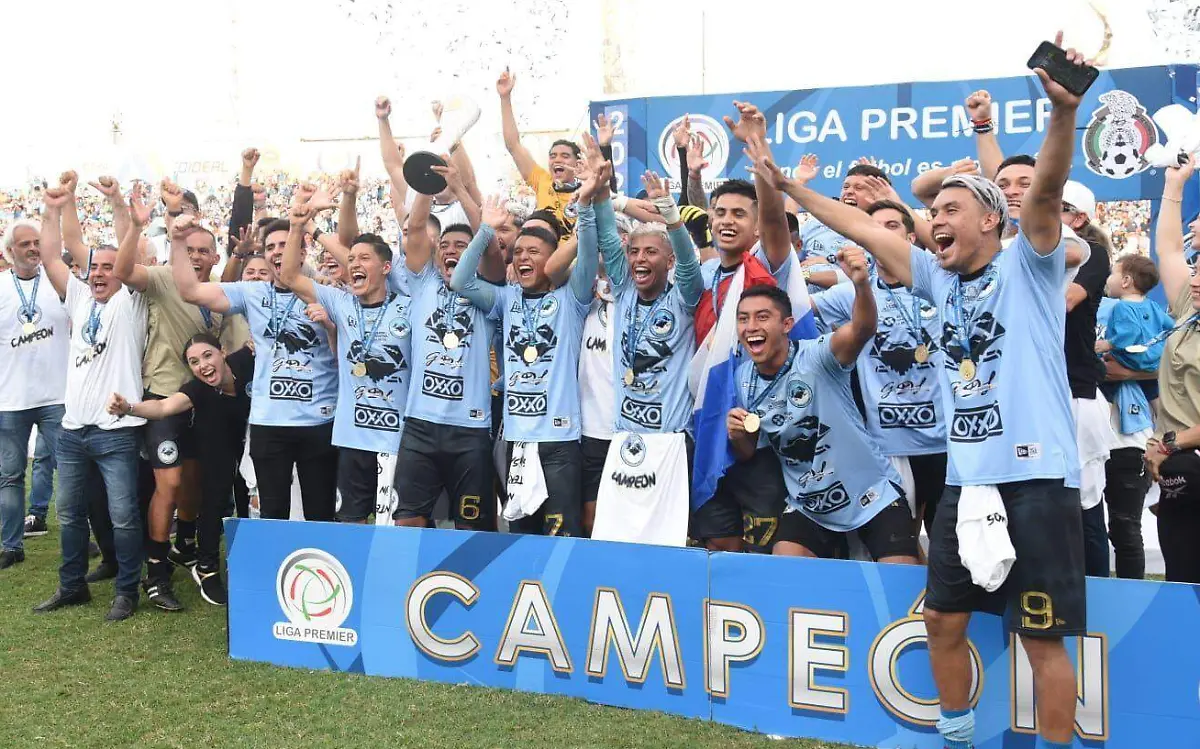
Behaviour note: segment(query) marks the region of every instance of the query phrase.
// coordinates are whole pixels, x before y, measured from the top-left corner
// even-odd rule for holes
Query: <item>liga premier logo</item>
[[[674,119],[666,125],[659,138],[658,153],[667,175],[673,178],[679,174],[679,159],[673,138],[673,131],[686,115],[689,119],[691,130],[701,141],[704,159],[709,163],[701,172],[702,181],[708,182],[719,178],[725,169],[730,152],[730,144],[724,125],[714,118],[699,114],[685,114]]]
[[[1099,96],[1101,107],[1093,112],[1082,139],[1088,169],[1099,175],[1116,179],[1124,179],[1142,171],[1149,166],[1145,158],[1146,150],[1159,141],[1157,128],[1145,109],[1131,93],[1114,89]]]
[[[335,557],[319,549],[307,548],[293,552],[282,563],[277,574],[276,591],[281,608],[289,622],[277,622],[272,630],[277,639],[333,645],[352,646],[356,644],[358,635],[355,630],[341,627],[349,615],[353,604],[353,590],[349,575],[343,566]]]

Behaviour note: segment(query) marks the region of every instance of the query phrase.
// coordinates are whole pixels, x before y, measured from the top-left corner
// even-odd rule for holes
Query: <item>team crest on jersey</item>
[[[632,468],[640,466],[645,460],[647,449],[643,439],[638,434],[628,434],[620,448],[620,455],[623,462],[628,466]]]
[[[675,327],[675,317],[671,311],[663,309],[659,309],[654,315],[649,324],[648,329],[650,335],[659,339],[665,339],[671,335]]]
[[[1125,179],[1146,169],[1149,165],[1145,158],[1146,150],[1158,142],[1158,131],[1153,121],[1135,96],[1122,90],[1113,90],[1100,95],[1101,106],[1093,112],[1083,135],[1082,143],[1088,169],[1096,174],[1115,179]]]
[[[558,303],[557,298],[551,295],[546,295],[541,301],[539,308],[539,315],[543,318],[547,318],[553,316],[558,310]]]
[[[32,312],[32,314],[28,314],[27,310],[23,308],[19,308],[17,314],[17,321],[23,325],[31,323],[35,325],[39,324],[42,320],[43,314],[41,308],[35,307]]]
[[[805,382],[799,379],[794,379],[788,382],[788,398],[790,403],[797,408],[804,408],[810,403],[812,395],[812,390]]]
[[[937,309],[931,304],[924,300],[920,300],[919,307],[919,313],[922,320],[927,321],[934,319],[937,315]]]
[[[172,465],[179,459],[179,450],[175,441],[167,440],[160,443],[157,448],[156,453],[158,460],[165,465]]]
[[[392,337],[399,338],[407,337],[410,333],[410,326],[406,317],[401,315],[393,319],[389,325],[389,331]]]

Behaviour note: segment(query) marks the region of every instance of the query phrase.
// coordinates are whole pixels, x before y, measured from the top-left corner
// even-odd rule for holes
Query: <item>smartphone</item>
[[[1027,65],[1028,69],[1043,68],[1050,78],[1076,96],[1082,96],[1095,81],[1099,73],[1098,69],[1089,65],[1077,66],[1068,61],[1065,50],[1048,41],[1043,41],[1028,60]]]

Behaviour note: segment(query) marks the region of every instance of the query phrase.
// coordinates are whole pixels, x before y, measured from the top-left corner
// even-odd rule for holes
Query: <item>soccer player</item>
[[[750,359],[739,366],[737,374],[738,407],[730,411],[727,424],[731,445],[738,460],[750,460],[762,446],[773,450],[779,458],[788,490],[787,510],[781,515],[773,549],[774,554],[829,558],[848,558],[848,533],[855,530],[873,559],[880,562],[917,564],[917,542],[911,514],[896,472],[875,446],[852,399],[849,373],[875,332],[876,304],[864,251],[848,245],[839,251],[839,260],[856,291],[850,320],[835,332],[810,341],[790,342],[788,334],[794,322],[790,298],[780,288],[762,285],[744,291],[738,306],[738,336]]]
[[[337,480],[342,502],[337,518],[345,522],[365,523],[375,509],[378,453],[395,454],[399,446],[410,379],[411,332],[408,317],[409,297],[389,290],[388,279],[393,264],[390,246],[375,234],[363,234],[353,239],[347,265],[349,290],[318,284],[302,273],[304,228],[317,211],[328,206],[315,204],[315,200],[294,206],[289,217],[291,225],[281,265],[281,281],[306,303],[323,305],[337,330],[338,389],[332,443],[339,448]]]
[[[483,222],[451,276],[451,287],[501,324],[503,350],[498,354],[506,381],[519,383],[506,389],[503,428],[506,442],[536,445],[545,485],[546,500],[523,528],[538,524],[543,535],[581,536],[581,510],[580,400],[578,382],[578,364],[584,319],[592,299],[598,261],[596,253],[581,250],[568,284],[553,290],[545,269],[546,260],[559,244],[553,233],[537,227],[521,229],[512,256],[518,284],[497,287],[480,278],[477,271],[484,252],[494,236],[494,227],[506,220],[507,212],[493,200],[483,210]],[[584,204],[608,195],[608,174],[612,163],[608,162],[580,186],[579,197]]]
[[[1079,492],[1079,463],[1063,352],[1066,264],[1061,217],[1062,192],[1070,167],[1079,99],[1038,69],[1038,75],[1053,107],[1031,183],[1021,200],[1022,225],[1014,242],[1001,253],[1008,208],[1003,191],[980,176],[962,175],[946,179],[934,203],[932,225],[937,257],[918,251],[859,212],[797,185],[786,184],[787,193],[826,224],[870,250],[883,268],[936,306],[943,326],[942,395],[948,418],[948,486],[940,502],[930,542],[927,596],[924,611],[931,661],[943,713],[937,728],[950,748],[970,747],[974,732],[974,718],[968,702],[970,679],[966,629],[972,611],[1007,612],[1007,625],[1021,636],[1035,675],[1039,731],[1045,746],[1067,746],[1072,739],[1076,704],[1075,671],[1061,638],[1086,632],[1082,515]],[[1002,587],[991,594],[974,585],[960,559],[956,528],[961,487],[995,485],[1004,501],[1016,559]],[[1068,59],[1083,65],[1083,56],[1070,49]]]
[[[33,609],[39,613],[92,600],[86,581],[89,529],[86,485],[93,465],[98,468],[106,490],[118,565],[113,604],[106,618],[112,621],[127,619],[136,610],[143,553],[142,522],[138,506],[137,485],[139,441],[137,429],[142,419],[118,419],[105,411],[108,392],[128,392],[139,402],[142,389],[141,368],[147,333],[147,306],[143,295],[119,283],[113,271],[117,253],[108,249],[94,252],[86,284],[73,276],[62,260],[62,236],[60,222],[70,193],[57,187],[44,193],[45,215],[41,237],[42,259],[46,274],[60,298],[64,299],[71,321],[71,343],[65,393],[65,412],[57,446],[58,478],[58,516],[61,528],[62,561],[59,572],[59,586],[54,595]]]
[[[175,595],[171,583],[172,562],[188,568],[196,563],[196,515],[200,475],[190,416],[181,412],[173,417],[150,421],[143,431],[145,450],[154,473],[154,489],[147,521],[147,577],[143,584],[148,600],[163,611],[180,611],[184,608]],[[192,375],[178,353],[188,339],[203,332],[220,338],[225,317],[206,308],[184,302],[177,289],[171,268],[163,266],[148,267],[137,262],[137,240],[150,220],[151,208],[142,203],[135,185],[128,208],[114,201],[114,209],[128,212],[131,228],[120,241],[114,271],[118,280],[144,295],[148,305],[150,325],[143,366],[144,400],[162,399],[176,392]],[[187,255],[187,266],[199,282],[208,282],[218,257],[216,236],[210,231],[200,227],[183,239]],[[174,550],[170,546],[170,530],[178,506],[178,532]]]
[[[29,438],[33,426],[37,424],[39,450],[43,440],[50,451],[49,466],[53,470],[53,457],[64,412],[63,400],[68,366],[69,326],[68,315],[42,265],[40,253],[40,226],[28,221],[17,221],[5,232],[3,244],[4,255],[12,264],[11,269],[0,273],[0,339],[8,342],[9,349],[0,359],[0,417],[0,570],[24,561],[23,535],[45,535],[45,517],[31,514],[32,522],[25,519],[25,478],[29,456]]]
[[[334,413],[337,403],[337,376],[335,359],[325,327],[312,321],[296,295],[281,282],[282,255],[291,230],[287,219],[277,219],[263,228],[265,255],[270,281],[199,283],[187,262],[183,240],[194,229],[190,217],[180,217],[185,231],[172,232],[173,271],[180,294],[185,300],[223,314],[244,314],[248,322],[256,358],[250,421],[250,451],[258,484],[262,517],[274,519],[289,518],[293,470],[298,474],[306,520],[334,520],[338,451],[332,446]]]

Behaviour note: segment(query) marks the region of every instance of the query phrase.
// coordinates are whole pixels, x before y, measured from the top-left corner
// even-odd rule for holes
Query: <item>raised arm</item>
[[[565,285],[568,281],[577,257],[579,238],[582,232],[581,223],[577,222],[574,233],[562,241],[547,260],[544,269],[546,275],[550,278],[552,286],[556,288]],[[589,219],[594,230],[595,213],[589,211]],[[584,220],[584,207],[580,206],[579,213],[580,221]]]
[[[652,172],[647,171],[643,177],[643,181],[648,197],[655,206],[665,222],[675,261],[675,282],[680,291],[681,297],[687,306],[694,306],[699,300],[704,288],[701,276],[698,254],[690,234],[683,225],[679,210],[665,182]]]
[[[594,286],[599,264],[599,240],[610,243],[615,234],[615,219],[612,215],[610,181],[612,166],[610,161],[604,160],[596,140],[587,132],[582,137],[583,147],[587,161],[587,178],[582,181],[577,193],[580,210],[590,205],[596,210],[605,210],[612,221],[611,229],[604,229],[608,236],[602,240],[598,237],[587,238],[580,235],[576,263],[568,283],[576,299],[582,303],[590,303],[594,293]],[[602,230],[597,219],[597,231]]]
[[[228,228],[227,261],[226,267],[233,264],[239,274],[246,255],[239,256],[237,251],[242,242],[242,230],[253,223],[254,203],[254,193],[252,183],[254,169],[260,157],[256,148],[246,148],[241,155],[241,169],[238,182],[234,189],[233,200]]]
[[[990,180],[995,180],[1004,156],[996,137],[992,114],[992,100],[989,92],[985,90],[977,90],[966,99],[965,106],[972,121],[977,149],[978,160],[983,176]]]
[[[1182,166],[1168,168],[1165,173],[1163,194],[1155,231],[1157,259],[1160,277],[1168,304],[1174,304],[1191,281],[1191,270],[1186,262],[1183,237],[1182,201],[1185,186],[1196,170],[1196,156],[1190,155]]]
[[[790,258],[794,250],[786,220],[783,198],[779,190],[771,180],[762,178],[752,166],[747,169],[755,174],[755,187],[757,199],[758,224],[760,240],[770,264],[771,270],[778,270]],[[766,127],[765,118],[753,104],[734,102],[740,114],[739,120],[735,125],[730,117],[725,117],[725,122],[731,129],[735,137],[746,143],[745,153],[753,164],[763,159],[771,160],[770,150],[766,142]]]
[[[392,133],[389,120],[392,109],[391,101],[386,97],[382,96],[375,100],[375,112],[378,124],[380,149],[383,163],[392,185],[393,189],[397,195],[392,197],[394,206],[398,205],[402,208],[407,198],[408,186],[403,174],[403,166],[405,158],[405,153],[403,145],[397,143]],[[399,217],[399,209],[397,209],[398,218],[403,224],[403,219]]]
[[[59,298],[65,300],[71,270],[62,260],[63,245],[61,224],[63,212],[66,205],[73,197],[63,188],[52,188],[43,192],[44,213],[41,224],[40,243],[42,264]]]
[[[489,313],[494,306],[497,292],[496,287],[481,278],[478,274],[479,266],[482,256],[494,237],[494,228],[507,219],[507,213],[496,197],[490,197],[485,202],[482,214],[482,224],[463,253],[452,274],[450,285],[452,290],[466,297],[478,308]],[[409,237],[411,242],[413,233],[410,223]]]
[[[103,194],[112,211],[114,235],[118,244],[129,229],[130,223],[128,211],[120,190],[120,186],[112,176],[100,176],[96,182],[89,182],[90,186]],[[82,258],[72,250],[72,256],[80,267],[84,267],[87,262],[87,248],[85,247],[82,253]]]
[[[180,216],[173,224],[170,231],[171,251],[170,265],[172,270],[172,276],[181,297],[186,302],[224,314],[230,310],[230,302],[219,283],[199,282],[187,256],[186,238],[191,232],[200,230],[191,216]]]
[[[500,98],[503,136],[506,148],[512,157],[522,178],[526,181],[530,181],[537,165],[529,151],[522,145],[511,100],[511,94],[515,84],[515,76],[506,68],[497,81],[496,87]]]
[[[1074,149],[1076,114],[1081,99],[1050,79],[1046,71],[1038,67],[1035,72],[1052,104],[1050,118],[1029,189],[1022,200],[1021,215],[1021,229],[1039,255],[1050,255],[1061,241],[1062,231],[1061,209],[1063,188],[1068,177]],[[1086,64],[1083,54],[1072,48],[1067,51],[1067,61],[1077,67]],[[1056,35],[1056,44],[1061,47],[1062,31]]]
[[[123,283],[139,291],[145,291],[149,283],[149,275],[145,267],[138,262],[138,241],[145,227],[150,221],[151,208],[143,204],[140,194],[140,185],[135,185],[130,197],[129,213],[132,227],[120,238],[113,273]],[[188,269],[192,268],[189,262]]]
[[[405,261],[408,268],[412,273],[417,274],[422,271],[432,256],[434,248],[428,233],[428,220],[432,199],[430,195],[418,194],[415,199],[412,210],[408,218],[408,231],[405,250]]]
[[[311,200],[308,204],[298,204],[293,207],[289,215],[290,227],[283,254],[280,275],[282,284],[292,290],[296,296],[307,304],[317,303],[317,296],[314,282],[302,272],[304,248],[304,237],[305,227],[315,214],[314,207]]]
[[[821,223],[868,250],[886,271],[895,276],[904,284],[911,287],[910,246],[904,239],[878,225],[874,219],[861,210],[825,196],[810,189],[798,180],[786,177],[768,156],[755,162],[754,168],[761,178],[770,180],[776,187],[783,190]]]
[[[688,147],[692,138],[688,116],[685,114],[671,134],[679,162],[680,174],[680,190],[679,205],[689,205],[689,181]]]
[[[129,415],[150,420],[162,420],[183,413],[192,408],[192,403],[189,397],[183,392],[177,392],[163,399],[148,400],[135,404],[130,404],[126,398],[118,393],[112,393],[108,399],[107,408],[108,413],[119,417]]]
[[[342,170],[339,176],[339,185],[342,196],[339,206],[337,233],[337,239],[343,246],[350,247],[355,239],[360,233],[357,212],[357,195],[359,188],[361,164],[361,157],[359,157],[353,170],[348,169]]]
[[[907,205],[900,197],[893,185],[879,177],[869,176],[864,179],[866,199],[869,201],[865,207],[880,201],[890,201],[904,207],[912,220],[917,243],[926,248],[934,248],[935,244],[933,240],[931,223]]]
[[[844,366],[850,366],[855,362],[865,345],[873,339],[877,324],[877,311],[865,253],[860,247],[846,246],[839,251],[839,260],[854,286],[855,293],[850,322],[840,327],[833,334],[830,342],[833,355]]]
[[[975,160],[969,157],[965,157],[954,162],[947,166],[931,169],[914,178],[910,188],[914,196],[924,205],[928,208],[932,207],[933,203],[940,191],[943,181],[950,176],[967,173],[978,173],[979,167]]]
[[[702,175],[703,169],[710,166],[704,157],[704,143],[698,135],[692,135],[688,143],[686,157],[688,170],[686,176],[687,182],[688,202],[692,205],[704,209],[708,209],[708,198],[704,189]]]
[[[78,213],[77,195],[78,175],[73,171],[66,171],[60,176],[59,187],[63,188],[69,195],[68,203],[64,207],[62,221],[63,242],[67,250],[81,267],[85,264],[88,253],[88,249],[84,239]],[[122,235],[118,233],[117,237],[118,243]]]
[[[176,218],[182,214],[183,206],[183,190],[168,178],[164,178],[160,184],[160,196],[165,208],[165,215],[164,220],[169,236]]]
[[[451,162],[458,170],[466,193],[469,197],[477,212],[483,201],[482,194],[479,189],[473,164],[467,152],[465,145],[460,142],[451,149]],[[471,214],[467,207],[467,202],[460,197],[462,203],[470,218]],[[478,228],[478,216],[474,217],[472,225],[474,229]]]

